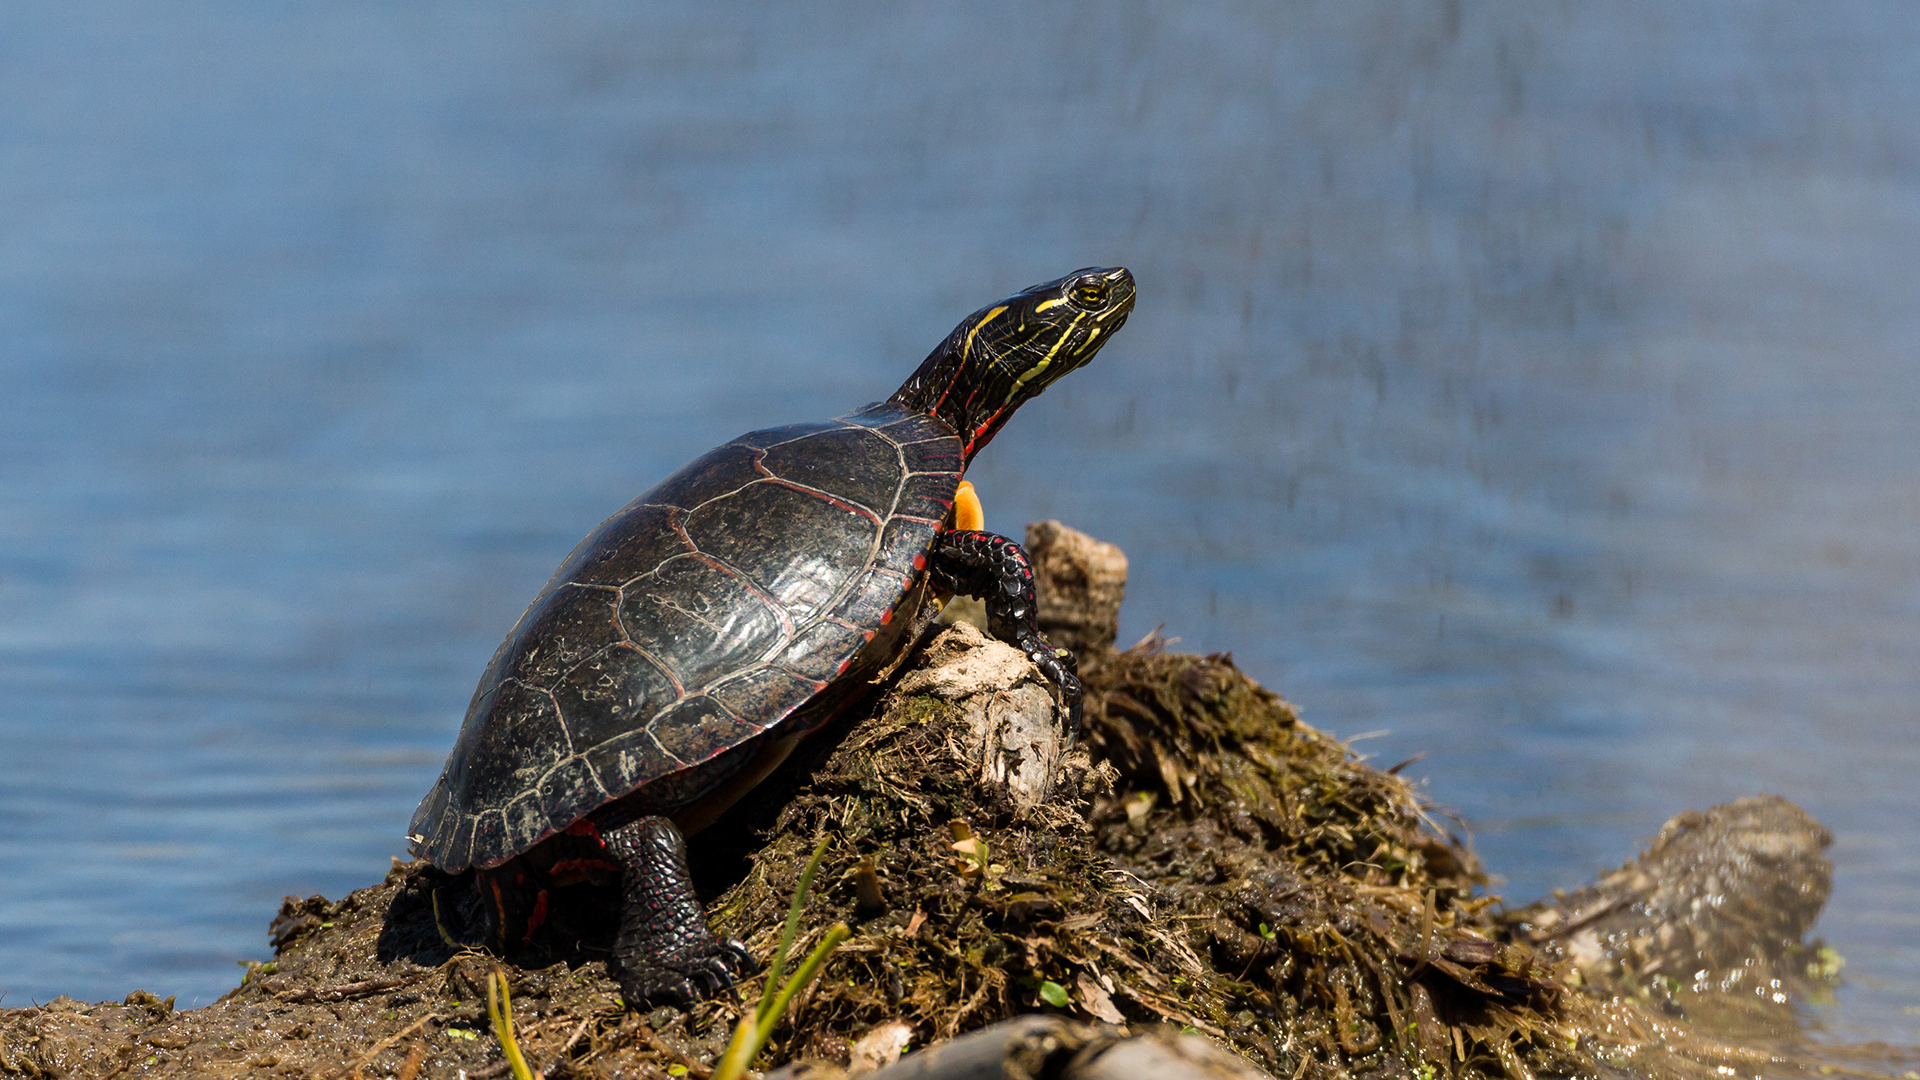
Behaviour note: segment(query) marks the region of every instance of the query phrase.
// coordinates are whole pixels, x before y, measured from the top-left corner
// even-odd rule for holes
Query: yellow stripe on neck
[[[962,360],[970,359],[970,352],[975,337],[985,325],[1007,310],[1005,304],[992,309],[970,329],[962,348]]]
[[[1086,317],[1084,313],[1075,317],[1060,334],[1055,344],[1039,362],[1020,375],[1013,385],[1007,397],[1006,402],[1012,402],[1023,386],[1045,371],[1050,365],[1060,350],[1072,336],[1074,329]]]

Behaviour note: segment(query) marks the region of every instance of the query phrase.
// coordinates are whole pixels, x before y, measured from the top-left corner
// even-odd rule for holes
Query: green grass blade
[[[836,923],[829,930],[813,952],[782,988],[777,998],[760,1021],[760,1043],[764,1043],[794,997],[810,983],[831,953],[852,934],[846,923]]]
[[[852,934],[845,923],[837,923],[827,931],[822,941],[779,990],[778,994],[753,1015],[743,1016],[726,1051],[714,1072],[711,1080],[740,1080],[769,1040],[779,1020],[795,996],[810,983],[833,951]]]
[[[768,978],[755,1014],[756,1022],[763,1021],[770,1008],[785,970],[788,953],[797,934],[799,922],[809,895],[813,878],[829,844],[831,838],[823,838],[812,854],[803,871],[776,949],[770,961]]]
[[[500,1045],[515,1080],[532,1080],[532,1073],[520,1051],[513,1031],[510,992],[505,975],[496,969],[488,978],[488,1012],[493,1031]]]

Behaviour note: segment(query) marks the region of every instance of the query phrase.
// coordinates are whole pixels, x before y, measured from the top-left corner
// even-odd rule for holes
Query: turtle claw
[[[654,1006],[688,1006],[702,999],[689,979],[670,969],[648,966],[637,970],[631,969],[623,970],[619,978],[622,1000],[629,1010],[639,1011]]]
[[[759,964],[738,940],[714,938],[707,943],[677,954],[650,958],[623,966],[619,980],[624,1000],[631,1010],[650,1005],[687,1006],[714,996],[732,986],[735,981],[758,970]]]
[[[1064,735],[1064,745],[1069,748],[1076,742],[1083,716],[1084,687],[1077,676],[1078,658],[1069,650],[1046,645],[1028,653],[1042,673],[1057,687],[1066,712]]]

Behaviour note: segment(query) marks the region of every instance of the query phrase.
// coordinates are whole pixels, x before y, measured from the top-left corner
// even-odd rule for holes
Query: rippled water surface
[[[1920,705],[1920,303],[1920,16],[1905,3],[1442,3],[633,5],[10,4],[0,9],[0,975],[5,1004],[148,989],[205,1004],[234,983],[282,893],[341,893],[378,876],[445,753],[486,656],[562,555],[599,519],[688,457],[747,428],[834,413],[886,395],[962,315],[1012,289],[1088,264],[1128,264],[1142,283],[1136,316],[1098,360],[1025,409],[973,471],[998,530],[1052,515],[1123,545],[1134,562],[1124,636],[1163,624],[1189,648],[1226,651],[1325,726],[1388,762],[1409,757],[1521,901],[1615,864],[1672,813],[1762,789],[1790,796],[1835,829],[1836,893],[1819,930],[1851,961],[1838,1003],[1813,1015],[1837,1036],[1920,1040]]]

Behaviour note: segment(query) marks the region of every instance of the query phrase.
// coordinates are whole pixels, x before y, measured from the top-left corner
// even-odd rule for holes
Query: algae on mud
[[[776,1029],[762,1066],[801,1058],[847,1063],[864,1035],[923,1045],[1023,1013],[1050,1012],[1131,1027],[1166,1022],[1213,1036],[1267,1070],[1289,1078],[1623,1076],[1682,1078],[1803,1074],[1835,1060],[1717,1042],[1692,1029],[1644,981],[1581,979],[1531,924],[1501,922],[1472,853],[1434,826],[1408,783],[1366,765],[1220,656],[1178,655],[1156,640],[1113,653],[1109,619],[1086,618],[1082,674],[1087,686],[1085,741],[1071,752],[1043,744],[1053,707],[1041,681],[969,626],[948,627],[854,714],[802,746],[789,770],[755,791],[693,845],[714,926],[769,954],[808,856],[824,838],[828,848],[793,952],[805,955],[836,920],[854,929]],[[0,1015],[0,1069],[30,1075],[192,1075],[256,1069],[291,1076],[500,1076],[507,1066],[486,1025],[486,985],[498,965],[508,974],[522,1053],[545,1076],[707,1076],[747,1004],[730,996],[685,1010],[625,1011],[603,966],[612,929],[608,899],[583,892],[513,966],[447,946],[434,927],[430,869],[413,863],[339,902],[290,899],[273,925],[276,957],[215,1006],[178,1014],[151,1000],[89,1007],[64,1000]],[[1898,1072],[1891,1060],[1836,1066],[1867,1075]]]

